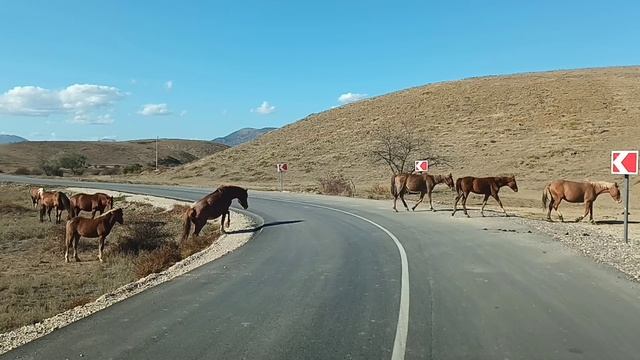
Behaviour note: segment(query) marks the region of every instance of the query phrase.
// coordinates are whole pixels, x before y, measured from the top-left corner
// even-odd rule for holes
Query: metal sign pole
[[[628,243],[628,225],[629,203],[629,175],[625,173],[625,191],[624,220],[624,237],[625,243]]]

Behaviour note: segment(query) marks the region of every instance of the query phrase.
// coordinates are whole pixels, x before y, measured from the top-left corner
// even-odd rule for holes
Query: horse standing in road
[[[40,194],[40,221],[43,222],[45,213],[46,212],[49,218],[50,223],[51,222],[51,218],[50,214],[52,209],[56,209],[55,215],[56,219],[56,223],[61,223],[62,211],[65,210],[67,211],[67,221],[77,215],[71,205],[70,200],[65,193],[59,191],[53,192],[46,192],[42,191]]]
[[[394,197],[394,203],[393,208],[397,213],[396,203],[399,196],[408,212],[408,207],[404,198],[405,194],[419,193],[420,195],[418,202],[412,207],[413,212],[414,210],[423,200],[425,194],[428,194],[430,209],[432,211],[437,211],[433,208],[432,201],[432,192],[435,186],[442,183],[446,184],[452,191],[454,188],[454,181],[451,173],[447,175],[413,174],[404,173],[395,175],[391,179],[391,192]]]
[[[507,186],[511,188],[514,192],[518,192],[517,182],[516,181],[515,176],[508,176],[506,177],[486,177],[482,178],[470,177],[464,177],[456,179],[456,188],[457,194],[454,205],[452,216],[454,216],[457,210],[457,205],[459,200],[462,199],[462,205],[464,210],[464,214],[469,217],[466,206],[466,203],[469,193],[473,192],[474,193],[484,195],[481,211],[481,215],[484,217],[483,211],[490,196],[494,197],[506,216],[508,215],[502,204],[498,194],[501,187]]]
[[[93,212],[91,218],[95,218],[96,212],[99,212],[101,216],[106,208],[113,209],[113,205],[114,201],[112,196],[102,193],[88,194],[80,193],[72,196],[70,200],[71,200],[71,204],[74,209],[76,214],[79,215],[81,211]]]
[[[44,193],[44,188],[31,188],[30,191],[30,195],[32,202],[33,207],[36,208],[37,208],[38,204],[39,204],[42,193]]]
[[[607,191],[616,202],[621,203],[620,191],[617,183],[605,182],[578,182],[563,180],[555,180],[548,184],[543,191],[542,198],[543,208],[547,208],[547,202],[549,199],[547,215],[547,220],[551,222],[551,210],[555,209],[560,220],[564,221],[563,216],[558,208],[562,200],[572,203],[580,203],[584,202],[585,207],[585,211],[584,215],[576,219],[576,222],[583,220],[588,214],[590,223],[596,223],[593,219],[593,204],[599,195]]]
[[[248,190],[237,186],[222,186],[212,193],[206,196],[195,203],[183,213],[183,233],[181,241],[187,241],[192,223],[196,226],[192,235],[198,236],[208,219],[215,219],[221,216],[221,229],[224,234],[225,231],[224,226],[225,218],[229,213],[229,208],[234,198],[237,199],[244,209],[248,209]]]
[[[65,262],[69,262],[69,250],[72,245],[75,260],[79,262],[80,260],[77,254],[78,243],[81,236],[88,238],[99,238],[98,257],[99,261],[103,263],[103,252],[105,240],[111,231],[115,223],[123,224],[123,212],[121,208],[113,209],[94,219],[85,218],[78,216],[66,222],[66,241]]]

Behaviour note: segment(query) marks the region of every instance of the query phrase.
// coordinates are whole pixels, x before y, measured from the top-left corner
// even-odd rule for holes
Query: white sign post
[[[638,151],[611,151],[611,173],[615,175],[624,175],[625,179],[624,183],[625,189],[624,212],[624,239],[627,244],[628,242],[628,225],[629,203],[629,175],[638,175]]]
[[[278,163],[276,165],[278,176],[279,188],[281,192],[284,191],[283,186],[284,177],[284,173],[288,171],[288,164],[286,163]]]
[[[415,171],[418,172],[424,172],[428,171],[429,165],[428,160],[419,160],[415,161]]]

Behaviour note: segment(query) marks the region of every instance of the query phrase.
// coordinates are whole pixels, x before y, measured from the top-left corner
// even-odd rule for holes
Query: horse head
[[[237,198],[243,208],[246,209],[248,208],[248,193],[247,189],[243,188],[239,188],[240,190]]]
[[[622,201],[620,191],[617,182],[615,182],[612,184],[614,185],[609,188],[609,192],[611,196],[617,203],[621,203]]]
[[[117,222],[121,224],[123,224],[124,223],[123,218],[123,210],[120,208],[116,208],[118,209],[112,210],[113,214],[113,219]]]
[[[107,196],[106,207],[107,205],[109,209],[113,209],[114,201],[113,196]]]
[[[514,192],[518,192],[518,188],[516,180],[514,175],[507,177],[507,186],[511,188]]]
[[[447,186],[453,191],[455,190],[455,184],[451,173],[445,176],[444,177],[444,181]]]

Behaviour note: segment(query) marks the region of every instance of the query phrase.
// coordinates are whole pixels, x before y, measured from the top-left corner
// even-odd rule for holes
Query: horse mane
[[[588,181],[591,185],[599,187],[603,189],[609,189],[615,186],[615,183],[611,182],[601,181]]]
[[[99,216],[98,218],[101,218],[106,216],[118,210],[121,210],[121,208],[113,208]]]

